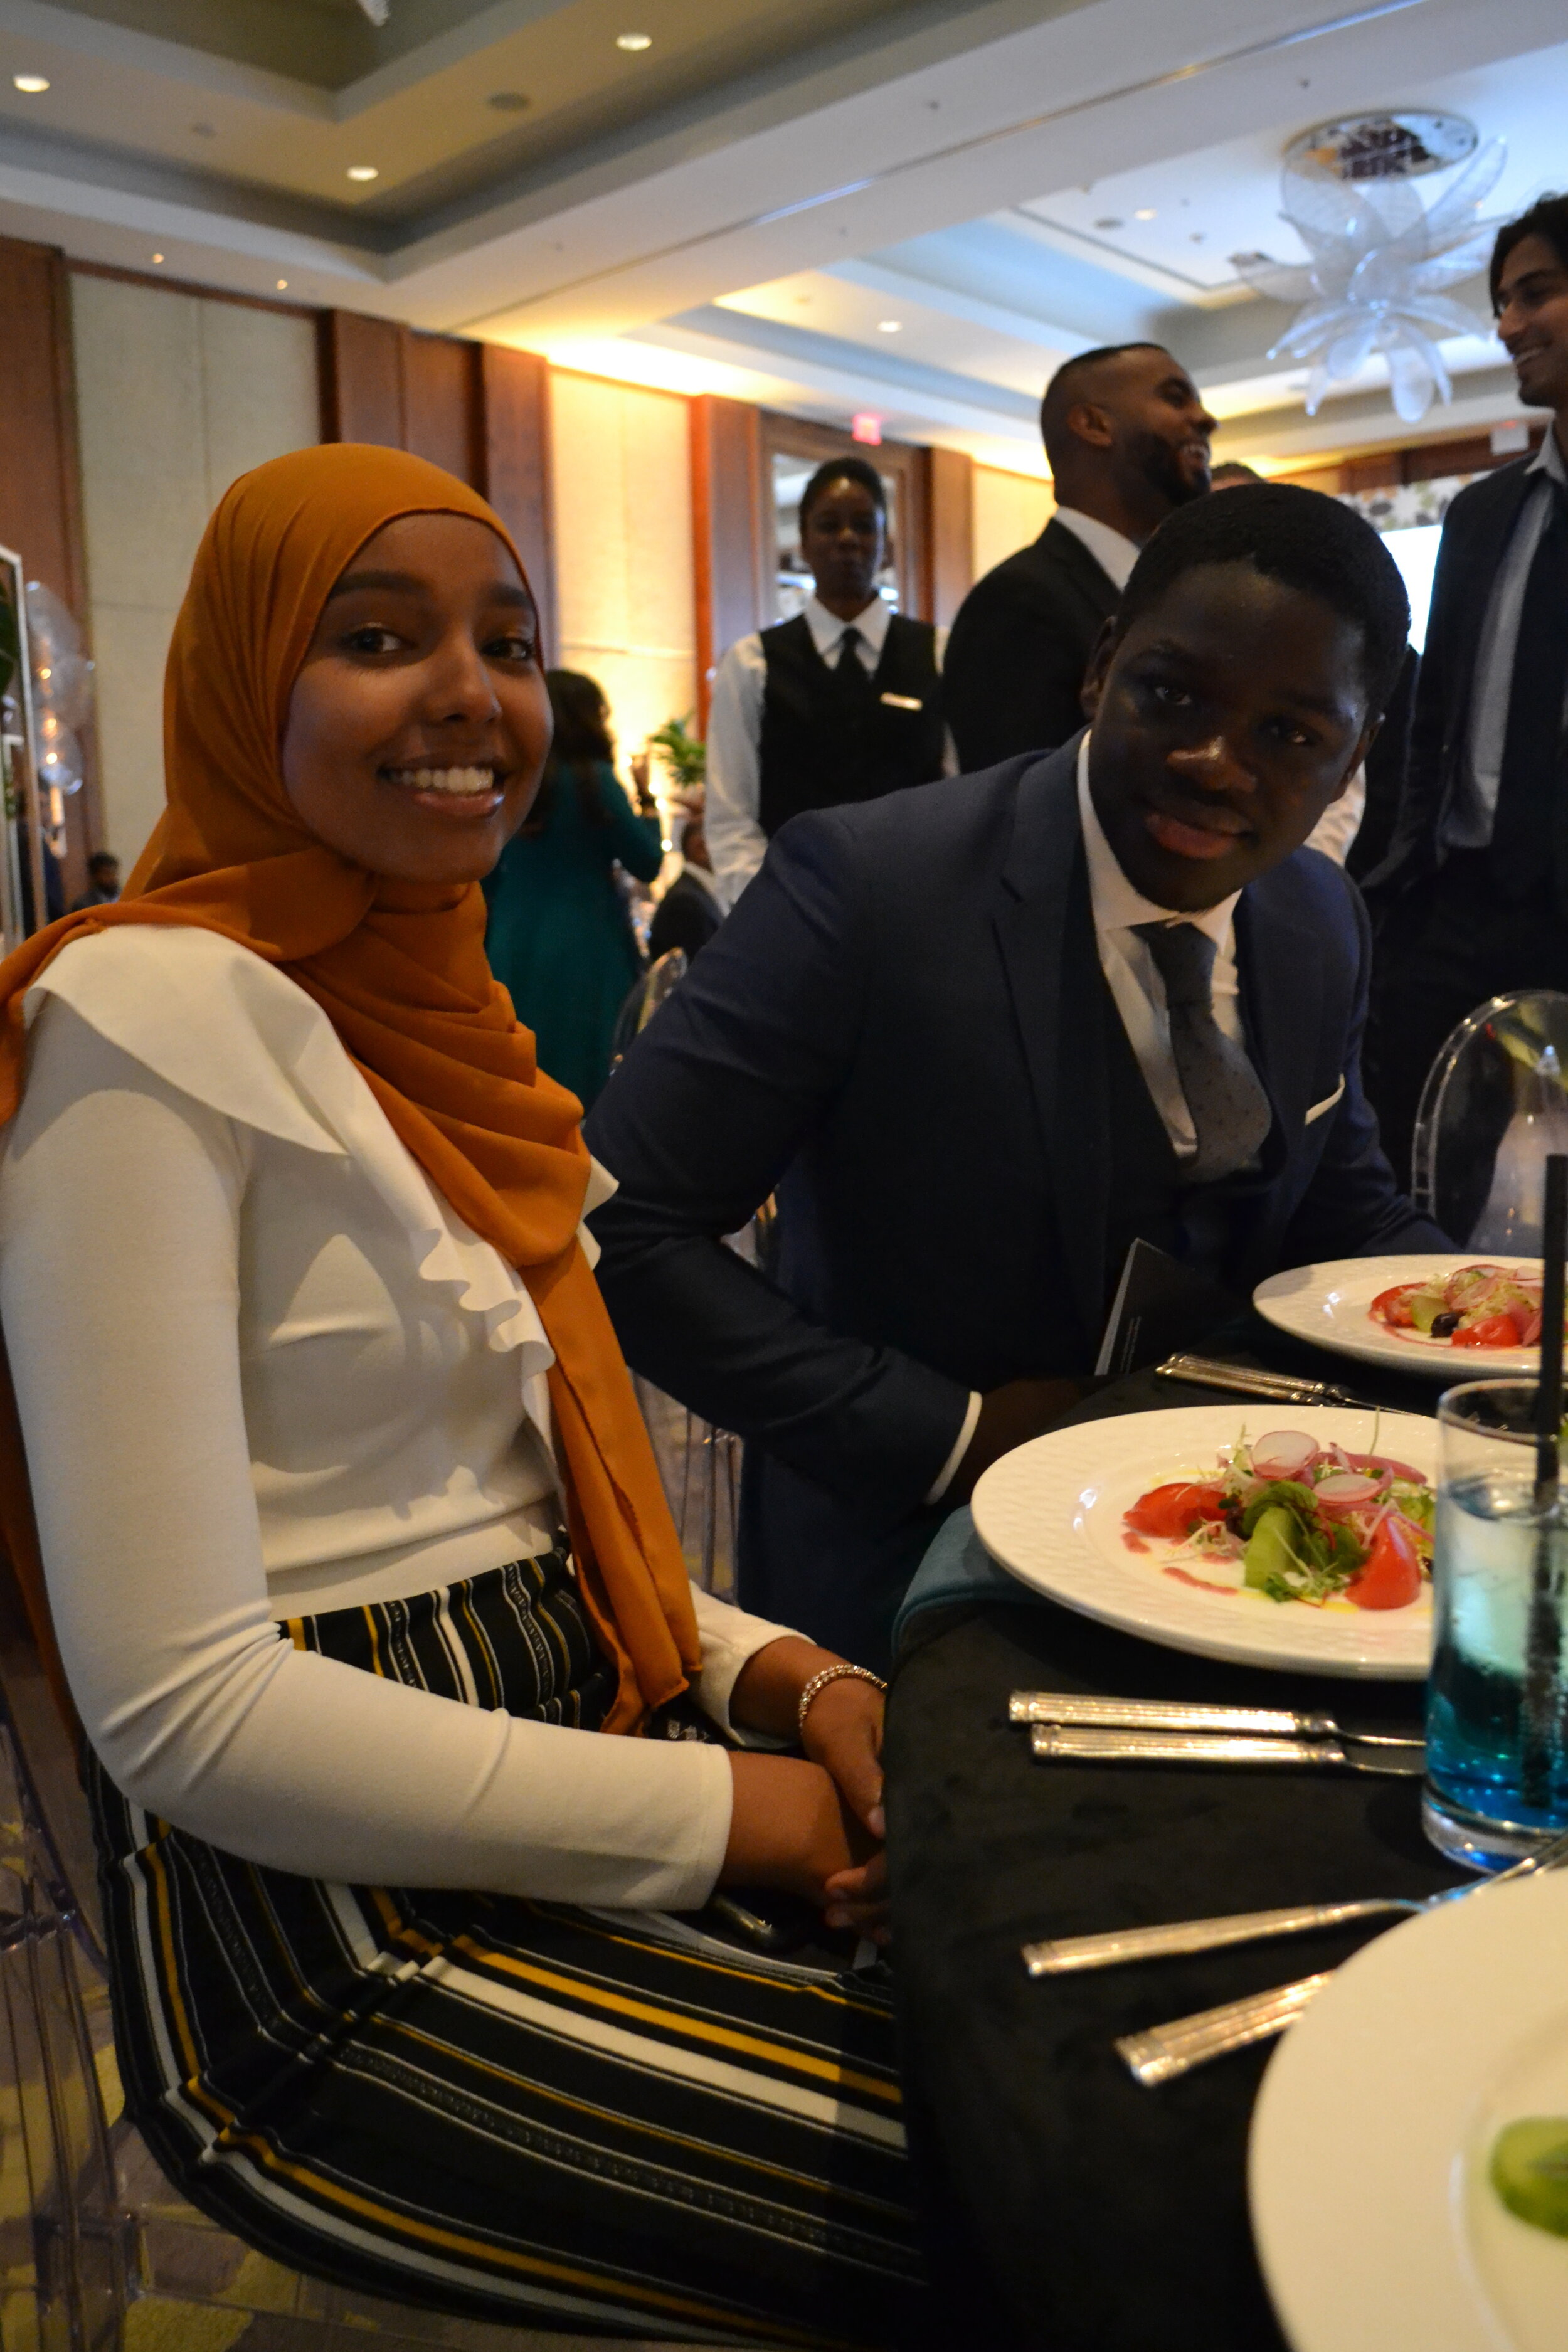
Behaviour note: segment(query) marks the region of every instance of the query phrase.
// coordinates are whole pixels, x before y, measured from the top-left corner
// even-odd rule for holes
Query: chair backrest
[[[1412,1157],[1412,1193],[1416,1204],[1466,1249],[1528,1256],[1541,1248],[1545,1158],[1568,1150],[1568,993],[1533,990],[1497,996],[1481,1005],[1455,1028],[1431,1066],[1421,1098]]]
[[[688,972],[689,960],[684,949],[676,948],[658,958],[637,982],[621,1006],[613,1033],[611,1055],[612,1070],[621,1061],[633,1040],[638,1035],[659,1006]]]

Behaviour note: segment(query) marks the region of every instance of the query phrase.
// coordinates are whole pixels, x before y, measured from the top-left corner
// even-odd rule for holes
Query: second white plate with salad
[[[1348,1357],[1458,1384],[1468,1380],[1512,1374],[1533,1378],[1539,1364],[1539,1297],[1542,1267],[1539,1258],[1434,1254],[1331,1261],[1279,1273],[1262,1283],[1252,1296],[1258,1312],[1284,1332]],[[1534,1318],[1526,1310],[1532,1297],[1538,1307]]]
[[[1335,1675],[1419,1679],[1426,1675],[1433,1633],[1427,1573],[1436,1424],[1411,1414],[1236,1403],[1112,1417],[1047,1433],[991,1465],[972,1498],[976,1532],[995,1559],[1025,1584],[1085,1615],[1174,1648],[1236,1663]]]

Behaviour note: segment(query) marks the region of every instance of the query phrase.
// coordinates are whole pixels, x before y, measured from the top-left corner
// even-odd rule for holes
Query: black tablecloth
[[[896,1974],[913,2147],[938,2270],[971,2273],[971,2294],[998,2306],[974,2340],[1068,2352],[1270,2352],[1281,2343],[1250,2245],[1244,2158],[1251,2105],[1271,2044],[1237,2054],[1156,2091],[1141,2088],[1110,2047],[1116,2036],[1334,1965],[1365,1938],[1366,1927],[1079,1975],[1029,1980],[1019,1956],[1026,1939],[1305,1902],[1429,1893],[1456,1881],[1421,1833],[1418,1780],[1313,1772],[1037,1765],[1025,1729],[1007,1724],[1008,1694],[1020,1686],[1323,1708],[1361,1727],[1419,1729],[1422,1686],[1310,1677],[1224,1666],[1100,1626],[1046,1601],[937,1612],[917,1622],[893,1682],[886,1749]],[[1074,1418],[1226,1400],[1142,1373],[1115,1384]],[[1310,1369],[1377,1402],[1431,1413],[1438,1390],[1314,1356]],[[1303,1369],[1303,1359],[1253,1327],[1229,1332],[1224,1353]],[[1268,1425],[1289,1426],[1290,1408],[1264,1407]],[[1258,1430],[1260,1407],[1237,1409]]]

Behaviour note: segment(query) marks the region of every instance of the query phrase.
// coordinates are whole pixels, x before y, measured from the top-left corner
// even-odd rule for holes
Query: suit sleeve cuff
[[[932,1507],[942,1499],[972,1440],[980,1412],[982,1400],[980,1392],[972,1391],[963,1421],[954,1444],[938,1476],[923,1498],[924,1507]]]

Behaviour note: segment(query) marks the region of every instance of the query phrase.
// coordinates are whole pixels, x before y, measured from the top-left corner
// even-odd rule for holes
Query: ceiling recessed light
[[[280,278],[276,281],[276,288],[278,291],[287,290],[289,281],[285,278]]]
[[[628,32],[616,37],[616,46],[624,51],[636,52],[647,51],[652,45],[652,37],[645,33]]]
[[[489,95],[486,102],[493,110],[508,113],[519,113],[526,110],[531,102],[527,94],[517,90],[502,89]]]
[[[1135,211],[1134,217],[1141,221],[1152,220],[1157,216],[1154,208],[1141,208]]]
[[[41,75],[27,73],[19,73],[13,76],[14,88],[24,94],[41,94],[47,91],[50,87],[48,79]]]
[[[1110,231],[1120,229],[1125,225],[1121,216],[1103,216],[1096,219],[1093,225],[1098,230]]]
[[[150,258],[154,266],[161,266],[164,261],[165,256],[161,252],[154,252]]]
[[[882,320],[878,322],[878,331],[886,334],[891,334],[901,331],[902,322],[897,320]]]
[[[351,181],[358,183],[369,183],[379,177],[378,167],[366,164],[347,167],[347,175]]]

